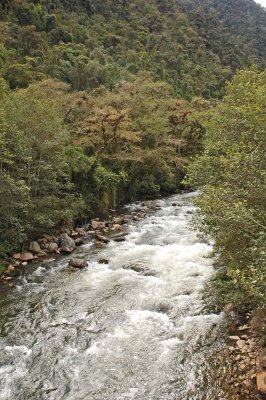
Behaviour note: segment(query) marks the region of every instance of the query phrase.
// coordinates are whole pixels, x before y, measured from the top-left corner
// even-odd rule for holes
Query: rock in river
[[[83,238],[81,237],[78,238],[74,240],[76,246],[80,246],[84,244],[85,243]]]
[[[81,269],[86,267],[88,265],[87,261],[83,260],[85,259],[76,258],[72,258],[74,259],[70,259],[69,264],[69,266],[76,268],[77,268]]]
[[[113,238],[114,241],[118,242],[122,242],[126,240],[125,236],[124,235],[122,236],[118,236]]]
[[[107,238],[107,237],[97,234],[95,235],[97,239],[105,243],[111,242],[109,241],[111,240]]]
[[[59,240],[59,245],[61,249],[62,252],[71,253],[76,247],[75,243],[73,239],[69,237],[67,233],[64,233],[60,235]]]
[[[98,262],[100,264],[109,264],[109,260],[104,258],[100,258]]]

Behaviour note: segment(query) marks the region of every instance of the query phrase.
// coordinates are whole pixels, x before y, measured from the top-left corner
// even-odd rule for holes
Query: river
[[[200,241],[190,227],[193,194],[181,194],[155,201],[159,209],[150,212],[142,221],[130,222],[128,235],[124,243],[111,242],[100,250],[90,244],[80,247],[77,254],[88,259],[89,267],[80,271],[71,271],[67,266],[69,257],[61,257],[55,261],[46,260],[21,277],[14,288],[2,289],[0,296],[0,327],[1,331],[0,352],[0,400],[7,400],[170,400],[220,400],[224,398],[218,383],[211,381],[209,373],[208,356],[216,345],[218,329],[223,316],[203,313],[202,289],[213,273],[210,245]],[[127,214],[138,208],[140,204],[136,203],[126,207]],[[100,256],[109,259],[108,265],[98,263]],[[172,202],[177,202],[179,206],[173,206]]]

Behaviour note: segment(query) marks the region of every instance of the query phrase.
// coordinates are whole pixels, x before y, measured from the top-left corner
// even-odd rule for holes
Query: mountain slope
[[[126,0],[115,1],[81,0],[46,0],[40,1],[14,0],[4,1],[0,7],[0,38],[3,43],[0,47],[0,73],[8,82],[11,88],[25,87],[32,81],[50,77],[70,83],[75,90],[90,90],[102,85],[112,88],[120,81],[130,79],[140,71],[150,71],[155,79],[164,80],[172,86],[175,94],[189,99],[195,96],[213,98],[222,97],[225,81],[231,78],[237,68],[248,66],[255,62],[265,63],[265,50],[263,43],[265,12],[251,0],[242,0],[221,2],[217,0],[191,1],[164,1],[148,0],[144,3],[139,0],[130,1]],[[245,21],[246,35],[249,39],[248,44],[244,43],[240,20]],[[244,7],[247,3],[250,7]]]

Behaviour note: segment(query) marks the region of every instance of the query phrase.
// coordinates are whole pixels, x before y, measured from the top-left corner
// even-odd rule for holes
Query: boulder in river
[[[77,258],[71,258],[69,262],[69,266],[80,269],[84,268],[88,265],[87,261],[83,260],[85,259]]]
[[[106,243],[110,242],[110,238],[109,240],[107,237],[97,234],[96,233],[96,237],[98,240],[103,242]]]
[[[29,246],[29,251],[35,253],[39,253],[41,250],[41,248],[38,242],[36,241],[32,241]]]
[[[151,270],[151,269],[144,265],[138,264],[133,264],[135,263],[123,266],[123,269],[130,269],[145,276],[151,276],[155,275],[155,272]]]
[[[156,203],[153,201],[147,201],[141,204],[143,205],[143,206],[149,209],[156,209]]]
[[[81,237],[79,237],[74,240],[76,246],[80,246],[84,244],[84,239]]]
[[[100,264],[109,264],[109,260],[104,258],[100,258],[98,262]]]
[[[125,236],[117,236],[119,237],[114,237],[113,240],[117,242],[122,242],[126,240]]]
[[[70,237],[69,237],[67,233],[62,233],[59,238],[59,245],[62,252],[71,253],[76,247],[74,240]]]

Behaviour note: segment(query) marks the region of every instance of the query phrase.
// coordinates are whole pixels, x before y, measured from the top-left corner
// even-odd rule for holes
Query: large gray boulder
[[[74,240],[70,237],[69,237],[67,233],[64,233],[60,235],[59,240],[59,246],[62,252],[69,253],[71,253],[76,247]]]

